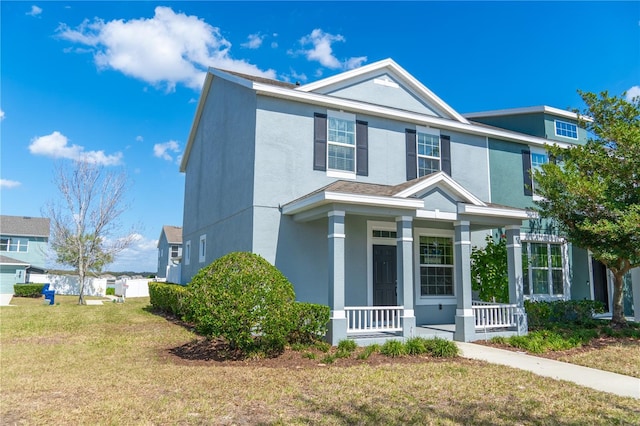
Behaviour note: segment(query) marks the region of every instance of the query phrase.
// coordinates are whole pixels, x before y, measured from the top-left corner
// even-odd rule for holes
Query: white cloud
[[[171,140],[164,143],[155,144],[153,148],[154,156],[161,158],[168,161],[173,161],[174,158],[170,154],[170,152],[175,153],[180,153],[180,145],[175,141]]]
[[[636,97],[640,97],[640,86],[637,85],[630,88],[626,91],[626,99],[629,103],[630,102]]]
[[[133,241],[131,245],[116,255],[113,263],[104,268],[111,271],[153,272],[157,270],[157,261],[158,255],[157,246],[158,240],[148,239],[140,234],[133,234]]]
[[[333,51],[332,44],[336,42],[344,42],[347,40],[341,35],[335,35],[323,32],[321,29],[314,29],[311,33],[301,38],[300,43],[303,47],[301,51],[309,61],[316,61],[326,68],[335,69],[342,69],[347,70],[359,67],[367,60],[367,56],[359,57],[352,57],[341,61],[334,55]],[[309,45],[313,46],[307,50],[303,48]]]
[[[0,179],[0,188],[4,188],[9,189],[17,187],[21,185],[21,183],[19,182],[6,179]]]
[[[137,136],[136,136],[135,140],[138,142],[142,142],[144,140],[143,136],[139,135]]]
[[[126,21],[121,19],[105,22],[97,17],[91,22],[86,20],[74,29],[63,23],[58,27],[57,32],[60,38],[76,43],[92,47],[96,65],[102,69],[112,69],[170,91],[179,83],[194,89],[201,89],[207,67],[215,67],[270,78],[275,78],[275,71],[271,70],[264,71],[242,59],[234,59],[230,54],[231,43],[222,36],[219,28],[211,26],[197,16],[175,13],[171,8],[157,6],[153,18],[143,18]]]
[[[117,165],[121,163],[122,153],[117,153],[110,155],[106,155],[103,150],[95,151],[85,151],[84,147],[77,145],[69,145],[68,137],[56,131],[48,135],[33,138],[29,147],[31,154],[49,156],[47,157],[69,159],[79,161],[85,161],[106,166]]]
[[[42,9],[39,7],[35,5],[32,5],[30,11],[25,13],[27,14],[25,15],[33,16],[35,16],[34,17],[39,15],[42,13]]]
[[[248,41],[244,43],[240,44],[242,45],[240,46],[251,49],[256,49],[260,47],[261,46],[265,36],[255,33],[257,34],[250,34],[248,37]]]
[[[2,110],[0,110],[0,121],[4,120],[5,118],[5,112]]]

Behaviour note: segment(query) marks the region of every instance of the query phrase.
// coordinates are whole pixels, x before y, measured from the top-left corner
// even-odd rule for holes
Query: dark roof
[[[19,260],[14,259],[3,255],[0,255],[0,264],[11,265],[20,265],[29,266],[30,264],[26,262]]]
[[[46,218],[19,216],[12,216],[0,215],[0,234],[5,235],[21,236],[42,237],[48,238],[50,234],[50,219]]]
[[[166,225],[163,226],[163,231],[169,244],[182,244],[182,227]]]
[[[215,68],[226,73],[240,77],[248,80],[271,85],[276,86],[288,88],[292,89],[298,87],[296,84],[266,78],[237,72],[223,69]]]

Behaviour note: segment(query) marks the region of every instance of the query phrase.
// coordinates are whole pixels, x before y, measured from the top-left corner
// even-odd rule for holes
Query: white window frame
[[[561,120],[554,120],[554,131],[556,136],[571,139],[577,140],[578,138],[578,127],[576,124]],[[575,128],[575,138],[574,136],[570,136],[558,133],[558,126],[559,124],[569,126],[571,126]],[[570,132],[568,130],[564,129],[566,132]]]
[[[185,265],[190,265],[191,244],[191,243],[190,239],[189,241],[186,241],[185,246],[185,255],[184,257]]]
[[[526,278],[529,284],[529,294],[524,293],[524,285],[523,290],[525,299],[542,300],[557,300],[559,299],[570,300],[569,272],[568,245],[563,238],[556,236],[545,234],[521,234],[522,251],[527,250],[527,259],[531,259],[531,244],[546,244],[548,257],[546,270],[548,275],[547,280],[549,288],[548,294],[534,293],[533,278],[533,269],[527,264],[527,271],[528,275]],[[563,294],[558,294],[553,292],[552,270],[562,270],[562,278]],[[562,263],[562,267],[553,267],[551,260],[551,246],[560,246]],[[523,260],[523,274],[525,265]]]
[[[532,191],[534,200],[540,200],[543,198],[536,193],[536,186],[534,176],[534,170],[541,170],[541,165],[549,163],[549,156],[547,151],[543,149],[536,147],[530,147],[531,174]],[[539,155],[544,156],[546,161],[538,165],[536,161],[534,166],[534,157]]]
[[[24,253],[28,252],[29,246],[29,239],[21,237],[6,237],[2,240],[6,240],[6,250],[0,250],[4,252],[19,253]],[[13,246],[16,250],[11,250]]]
[[[327,176],[332,177],[346,179],[355,179],[356,177],[357,157],[356,140],[357,136],[356,123],[356,115],[351,113],[347,113],[340,111],[327,110],[327,145],[326,154]],[[331,145],[351,149],[353,150],[353,170],[349,170],[335,169],[330,167],[329,155],[330,147]],[[353,145],[335,141],[331,141],[330,136],[330,123],[332,118],[347,121],[353,122]]]
[[[200,236],[199,243],[199,263],[204,263],[206,259],[206,234]]]
[[[442,170],[442,154],[441,149],[442,149],[440,136],[441,136],[440,130],[421,126],[416,126],[416,161],[417,173],[418,177],[426,176],[420,172],[420,159],[422,158],[430,160],[438,160],[439,168],[438,166],[438,171]],[[419,153],[419,146],[420,134],[428,135],[433,136],[437,136],[438,140],[438,157],[433,156],[423,155]]]
[[[414,299],[416,305],[457,305],[456,283],[458,279],[456,272],[455,243],[455,235],[452,230],[448,230],[421,228],[414,228]],[[453,274],[453,295],[421,295],[421,289],[420,270],[421,266],[420,259],[420,237],[424,236],[429,237],[442,237],[451,238],[452,242],[453,256],[453,263],[451,266]]]

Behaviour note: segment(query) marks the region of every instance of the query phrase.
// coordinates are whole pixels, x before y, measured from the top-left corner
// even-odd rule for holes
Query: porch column
[[[523,283],[522,254],[522,247],[520,237],[520,226],[516,225],[506,226],[506,241],[508,269],[509,293],[509,304],[517,304],[518,308],[516,314],[516,318],[518,326],[518,335],[527,334],[528,327],[526,314],[524,310]]]
[[[345,212],[338,210],[328,212],[328,264],[329,268],[328,296],[331,313],[327,336],[327,340],[333,345],[337,345],[340,340],[346,339],[346,334],[347,328],[345,310],[345,227]]]
[[[636,322],[640,322],[640,267],[631,270],[632,296],[633,294],[634,319]]]
[[[459,221],[454,223],[455,236],[454,241],[454,255],[457,307],[456,311],[454,340],[466,342],[475,340],[475,320],[472,308],[472,298],[471,261],[471,246],[470,221]]]
[[[412,250],[413,246],[413,218],[409,216],[396,217],[397,233],[397,296],[398,304],[404,307],[402,321],[402,333],[404,337],[409,337],[413,336],[416,323],[414,308],[414,290],[413,279],[414,275]]]

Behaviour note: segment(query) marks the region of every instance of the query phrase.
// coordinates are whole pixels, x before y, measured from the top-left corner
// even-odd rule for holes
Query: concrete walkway
[[[462,357],[479,360],[529,371],[539,375],[572,382],[589,388],[622,396],[640,399],[640,379],[618,374],[572,364],[501,349],[470,343],[456,342],[461,351]]]

